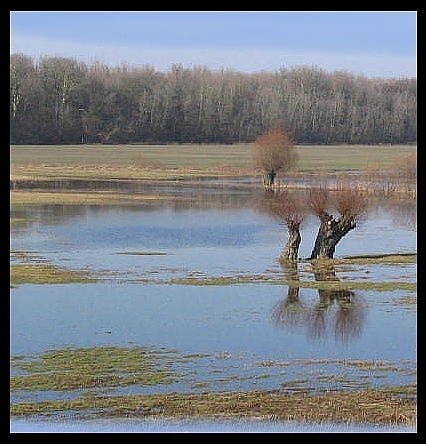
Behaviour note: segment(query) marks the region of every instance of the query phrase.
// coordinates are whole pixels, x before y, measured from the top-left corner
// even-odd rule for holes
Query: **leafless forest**
[[[204,67],[185,68],[180,65],[171,65],[167,72],[161,72],[148,65],[138,67],[123,65],[112,67],[97,63],[87,64],[70,58],[44,57],[37,60],[22,54],[11,54],[10,59],[10,143],[15,144],[139,143],[229,143],[252,142],[279,119],[286,122],[296,144],[386,144],[413,143],[417,141],[417,78],[381,79],[358,76],[346,71],[327,72],[314,67],[283,68],[276,72],[261,72],[249,74],[228,70],[214,71]]]

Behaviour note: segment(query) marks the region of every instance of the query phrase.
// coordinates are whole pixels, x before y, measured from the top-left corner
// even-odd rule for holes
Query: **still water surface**
[[[11,290],[11,355],[43,353],[47,350],[68,347],[87,347],[104,345],[165,347],[179,354],[201,354],[187,364],[177,363],[175,368],[188,376],[171,385],[134,386],[117,389],[110,394],[157,393],[175,391],[197,391],[197,384],[203,382],[202,390],[301,389],[352,389],[416,383],[416,305],[405,302],[416,295],[406,291],[355,291],[350,294],[350,301],[332,297],[325,309],[320,303],[323,296],[318,290],[261,283],[199,286],[171,284],[170,279],[260,275],[282,277],[289,271],[281,269],[278,259],[286,239],[285,227],[247,206],[224,208],[173,208],[155,205],[150,207],[72,207],[34,206],[21,209],[19,213],[32,218],[33,223],[11,229],[11,249],[23,251],[54,264],[94,271],[105,278],[100,283],[55,285],[23,285]],[[374,215],[345,237],[336,249],[336,257],[365,254],[416,252],[416,232],[396,223],[388,211],[379,208]],[[382,265],[335,268],[335,276],[339,279],[382,281],[400,280],[416,282],[416,265],[408,264],[403,266]],[[302,228],[301,257],[309,256],[319,223],[313,218],[306,221]],[[14,401],[35,400],[64,396],[57,393],[16,393],[10,399]],[[304,265],[298,264],[297,275],[304,279],[315,279]],[[356,365],[356,361],[370,361],[368,368]],[[135,253],[163,253],[148,255]]]
[[[65,420],[59,421],[11,419],[10,424],[10,433],[417,433],[414,426],[394,426],[390,427],[369,425],[343,424],[318,424],[290,422],[245,420],[238,421],[233,419],[217,421],[202,421],[158,419],[130,420],[132,419],[84,421]]]

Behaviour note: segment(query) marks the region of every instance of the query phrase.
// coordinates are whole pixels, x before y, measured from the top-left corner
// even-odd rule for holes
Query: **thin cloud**
[[[91,44],[44,38],[36,38],[16,33],[11,40],[11,53],[22,53],[37,58],[41,56],[65,56],[89,63],[96,60],[111,66],[116,66],[122,63],[126,63],[130,65],[151,65],[160,71],[167,71],[172,64],[181,64],[186,67],[197,65],[206,66],[211,69],[231,69],[242,72],[275,71],[282,67],[303,66],[315,66],[330,71],[343,70],[370,77],[416,77],[416,62],[411,56],[368,53],[293,51],[283,51],[275,49],[246,48],[242,49],[208,48],[204,49],[194,48],[143,46],[138,47],[132,46]]]

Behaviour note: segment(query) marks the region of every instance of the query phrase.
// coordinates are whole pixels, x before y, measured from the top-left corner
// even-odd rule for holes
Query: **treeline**
[[[99,63],[87,64],[74,59],[58,57],[43,57],[37,60],[23,54],[11,54],[10,59],[10,143],[15,144],[139,143],[226,143],[253,142],[257,136],[265,133],[277,119],[285,120],[297,144],[346,144],[411,143],[417,141],[417,80],[413,78],[386,79],[357,76],[345,71],[327,72],[317,68],[298,67],[271,72],[248,74],[229,70],[213,71],[204,67],[184,68],[180,65],[172,65],[167,72],[158,72],[152,66],[132,67],[124,64],[116,67],[110,67]]]

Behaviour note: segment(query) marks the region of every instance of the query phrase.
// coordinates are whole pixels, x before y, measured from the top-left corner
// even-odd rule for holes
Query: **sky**
[[[159,71],[168,71],[173,64],[181,64],[186,68],[205,66],[211,70],[230,69],[246,73],[304,66],[321,68],[329,72],[344,70],[358,75],[386,78],[417,77],[417,11],[206,11],[10,11],[10,53],[22,53],[36,59],[41,56],[59,56],[73,58],[90,64],[96,61],[111,66],[117,66],[124,63],[134,66],[150,65]]]

